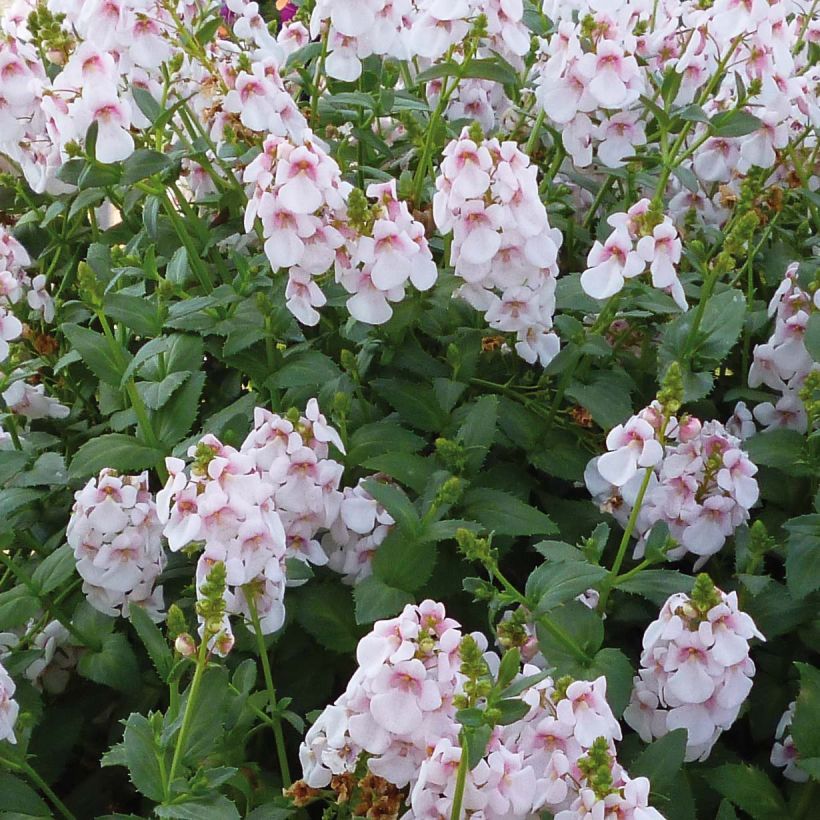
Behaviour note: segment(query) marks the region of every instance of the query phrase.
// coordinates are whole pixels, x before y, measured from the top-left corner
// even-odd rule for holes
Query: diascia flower
[[[77,569],[83,580],[83,590],[92,606],[106,614],[127,616],[130,606],[141,605],[156,622],[164,618],[163,588],[154,584],[166,563],[161,541],[162,530],[153,496],[149,489],[147,472],[134,476],[123,475],[106,468],[75,495],[75,502],[66,535],[77,561]]]
[[[14,699],[16,687],[14,682],[6,671],[5,667],[0,662],[0,741],[7,741],[13,744],[17,742],[13,729],[19,713],[19,705]]]
[[[699,575],[691,596],[681,593],[673,594],[663,606],[658,619],[648,626],[644,636],[639,674],[635,677],[631,702],[624,714],[624,719],[647,742],[677,728],[684,728],[687,732],[686,760],[706,760],[720,734],[732,725],[751,689],[755,666],[749,655],[749,642],[754,638],[765,640],[750,616],[739,610],[736,592],[725,593],[715,587],[707,575]]]
[[[793,738],[788,729],[794,719],[796,703],[792,701],[778,723],[775,733],[776,739],[771,751],[770,761],[773,766],[783,768],[783,777],[796,782],[805,782],[809,780],[809,773],[798,766],[799,756]]]
[[[344,693],[315,720],[300,750],[305,785],[311,788],[331,788],[366,762],[369,772],[407,792],[408,818],[447,818],[452,813],[459,763],[463,753],[458,741],[460,728],[454,703],[463,692],[465,677],[460,670],[463,641],[470,641],[477,652],[486,651],[486,639],[479,634],[463,637],[459,624],[447,617],[442,604],[427,600],[416,606],[408,605],[398,617],[376,623],[371,633],[361,639],[357,651],[358,666]],[[483,758],[467,774],[462,807],[469,813],[492,820],[537,817],[543,811],[555,813],[573,804],[563,817],[576,818],[575,807],[586,803],[619,808],[623,817],[661,818],[647,803],[649,783],[644,777],[632,781],[615,758],[615,741],[621,739],[621,730],[606,701],[606,679],[554,682],[548,677],[525,687],[521,695],[527,712],[519,719],[494,729]],[[488,669],[497,671],[501,659],[492,652],[483,655]],[[533,675],[538,668],[525,664],[520,674]]]
[[[515,351],[528,362],[546,366],[558,352],[560,343],[552,328],[555,299],[558,251],[562,241],[561,233],[550,226],[545,208],[538,194],[537,169],[513,141],[500,142],[496,139],[475,139],[478,135],[465,128],[458,139],[451,141],[445,148],[433,202],[433,216],[440,231],[453,234],[450,261],[462,283],[455,294],[483,313],[490,327],[516,336]]]

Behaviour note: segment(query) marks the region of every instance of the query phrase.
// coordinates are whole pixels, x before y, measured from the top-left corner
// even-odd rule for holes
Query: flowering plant
[[[820,768],[820,243],[820,4],[815,0],[467,0],[12,0],[0,19],[0,808],[2,817],[268,819],[306,817],[426,820],[576,820],[812,817]]]

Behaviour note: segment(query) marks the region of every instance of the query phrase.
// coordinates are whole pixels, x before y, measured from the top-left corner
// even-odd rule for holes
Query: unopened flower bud
[[[196,654],[197,648],[196,644],[192,636],[188,633],[181,633],[176,638],[174,644],[175,651],[184,657],[191,657]]]

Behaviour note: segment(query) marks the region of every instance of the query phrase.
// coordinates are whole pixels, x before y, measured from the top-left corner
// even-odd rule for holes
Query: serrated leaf
[[[462,507],[465,516],[482,524],[489,530],[501,535],[524,536],[551,534],[556,533],[556,527],[547,515],[510,494],[500,490],[485,488],[471,488],[465,495]]]
[[[103,638],[99,651],[89,650],[79,658],[78,667],[80,674],[92,681],[126,692],[135,690],[140,684],[139,666],[134,651],[122,633],[111,633]]]
[[[157,414],[157,433],[160,439],[168,448],[172,448],[190,432],[198,415],[200,397],[205,384],[206,377],[203,372],[195,372],[186,380],[184,384],[170,399]]]
[[[820,514],[811,514],[792,519],[783,526],[790,533],[786,543],[786,578],[788,589],[796,598],[801,599],[820,588]]]
[[[16,817],[49,818],[53,816],[48,806],[31,786],[21,779],[0,768],[0,816],[9,817],[9,811]]]
[[[474,472],[480,469],[494,440],[497,426],[499,403],[498,396],[488,395],[480,398],[474,403],[458,433],[458,439],[465,448],[466,456],[466,465],[469,471]]]
[[[629,766],[630,776],[644,776],[649,778],[653,789],[662,792],[671,784],[676,774],[683,765],[687,741],[687,733],[685,729],[676,729],[648,745],[634,761]]]
[[[813,758],[820,757],[820,669],[805,663],[796,663],[800,676],[800,691],[796,701],[795,713],[790,730],[791,734],[801,758]]]
[[[327,355],[312,350],[295,354],[288,357],[283,365],[270,379],[270,383],[273,388],[315,387],[322,385],[339,377],[341,372],[335,363]]]
[[[32,575],[32,579],[39,589],[41,594],[47,594],[60,586],[65,581],[74,574],[75,562],[73,551],[68,544],[64,545],[55,550],[40,562]]]
[[[166,155],[150,149],[141,148],[134,151],[124,162],[121,183],[127,185],[131,185],[152,175],[164,171],[172,165],[173,161]]]
[[[389,586],[376,577],[372,576],[365,579],[354,587],[355,611],[357,624],[367,624],[383,618],[394,616],[408,603],[413,603],[413,596],[406,592]]]
[[[427,582],[433,573],[437,557],[436,541],[423,540],[406,535],[399,529],[393,529],[375,552],[372,563],[374,575],[390,587],[409,592],[417,590]]]
[[[69,477],[73,479],[95,475],[104,467],[110,467],[123,472],[132,472],[150,467],[162,461],[167,453],[149,446],[132,436],[119,433],[113,433],[100,436],[87,442],[75,454],[69,466]]]
[[[162,800],[164,795],[163,779],[158,757],[159,750],[156,748],[153,731],[148,720],[144,715],[132,713],[126,721],[123,742],[125,759],[131,781],[139,792],[150,799],[156,801]]]
[[[350,589],[335,583],[311,584],[299,593],[296,620],[311,636],[324,647],[334,652],[354,652],[360,636],[356,623],[353,598]]]
[[[624,592],[640,595],[659,605],[663,604],[673,593],[691,591],[694,579],[676,570],[656,569],[645,569],[636,575],[618,583],[616,588]]]
[[[136,388],[147,407],[153,410],[159,410],[167,403],[175,392],[191,375],[190,371],[176,371],[168,374],[165,378],[158,382],[136,382]]]
[[[375,379],[372,384],[377,393],[396,410],[403,421],[410,426],[425,432],[440,432],[446,425],[448,417],[441,406],[433,388],[428,385],[397,379]]]
[[[163,682],[167,680],[174,662],[173,657],[168,643],[160,630],[147,613],[145,609],[137,604],[132,603],[129,607],[129,618],[145,648],[160,678]]]
[[[436,468],[435,464],[430,458],[412,453],[400,452],[389,452],[363,461],[363,466],[378,473],[382,473],[402,484],[421,494],[428,485]]]
[[[112,351],[108,342],[104,336],[89,329],[75,324],[62,324],[61,329],[73,348],[80,353],[82,360],[99,379],[115,387],[120,385],[123,372],[131,356],[124,348],[120,350],[121,359],[117,358]]]
[[[577,596],[607,577],[608,571],[602,567],[591,564],[585,561],[548,562],[543,563],[531,573],[527,581],[525,593],[530,600],[537,602],[536,613],[542,614]]]
[[[159,335],[162,330],[162,323],[155,303],[150,299],[117,292],[106,294],[104,302],[104,309],[107,316],[131,329],[142,336],[150,337]]]
[[[397,421],[384,420],[361,426],[355,430],[350,438],[346,463],[352,465],[362,465],[370,459],[389,453],[406,452],[411,453],[419,450],[425,445],[425,440],[416,434],[402,427]]]
[[[420,520],[415,508],[407,496],[398,486],[371,478],[363,481],[363,488],[386,509],[406,535],[412,535],[418,533],[420,529]]]
[[[788,816],[788,810],[782,796],[763,771],[751,766],[739,764],[725,764],[703,774],[712,787],[736,806],[756,820],[781,820]]]

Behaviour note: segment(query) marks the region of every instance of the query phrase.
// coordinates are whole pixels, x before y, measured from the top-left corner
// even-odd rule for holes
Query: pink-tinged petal
[[[653,438],[644,442],[641,454],[638,460],[638,465],[642,467],[651,467],[659,464],[663,457],[663,449],[660,443]]]
[[[285,230],[279,230],[267,239],[264,246],[265,253],[274,269],[291,267],[298,264],[304,251],[304,244],[295,231]]]
[[[354,495],[344,500],[341,507],[341,517],[347,527],[357,533],[364,534],[371,532],[374,526],[377,510],[377,504],[374,500]]]
[[[706,671],[703,665],[697,658],[693,657],[683,663],[670,677],[666,685],[666,690],[680,702],[685,703],[703,703],[714,693],[715,683]]]
[[[611,452],[603,454],[598,460],[597,467],[601,476],[611,484],[620,487],[627,483],[635,474],[637,469],[637,462],[636,455],[633,449],[627,447],[623,447]]]
[[[674,708],[670,711],[667,717],[667,726],[670,731],[680,728],[686,729],[688,736],[687,745],[698,745],[707,742],[715,732],[715,725],[709,714],[708,709],[700,704],[687,703],[682,706]]]
[[[96,147],[96,159],[105,165],[123,160],[130,156],[134,150],[134,141],[130,133],[124,128],[111,124],[100,123]]]
[[[279,200],[284,207],[295,214],[309,214],[320,208],[324,200],[320,191],[314,183],[301,174],[297,175],[286,182],[280,189],[278,193]]]
[[[624,284],[624,278],[617,262],[611,260],[585,270],[581,276],[581,284],[584,291],[593,298],[601,300],[609,298],[622,289]]]
[[[411,734],[418,726],[422,718],[422,713],[414,696],[406,692],[394,690],[373,697],[370,704],[370,712],[377,724],[387,731],[399,735]]]
[[[461,255],[468,263],[479,264],[490,261],[500,249],[501,237],[499,233],[487,227],[478,227],[471,231],[465,238],[461,245]]]
[[[383,324],[391,318],[393,311],[382,293],[375,290],[363,290],[350,297],[346,304],[352,317],[366,324],[377,325]]]

